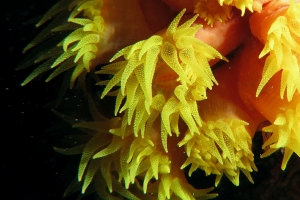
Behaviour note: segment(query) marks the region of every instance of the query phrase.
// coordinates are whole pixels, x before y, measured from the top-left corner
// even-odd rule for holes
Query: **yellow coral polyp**
[[[241,10],[242,14],[241,13],[242,17],[245,13],[246,9],[250,10],[252,13],[253,9],[253,6],[254,0],[233,0],[233,3],[232,4],[237,8],[240,10]],[[218,0],[221,1],[223,0]]]
[[[241,10],[242,14],[241,12],[242,17],[245,13],[246,9],[251,10],[249,11],[253,11],[253,8],[254,0],[217,0],[220,5],[222,6],[227,5],[234,6],[240,10]]]
[[[171,23],[164,34],[156,35],[120,50],[111,60],[111,62],[122,56],[126,60],[107,65],[97,72],[99,74],[113,74],[114,76],[109,82],[105,81],[99,82],[99,85],[106,85],[101,97],[102,98],[112,90],[114,86],[120,86],[120,90],[109,93],[117,96],[115,113],[125,111],[124,118],[129,126],[132,122],[136,127],[133,134],[138,135],[142,128],[149,128],[145,124],[148,119],[154,119],[160,114],[162,124],[161,128],[163,145],[167,153],[167,136],[174,132],[178,135],[178,121],[180,117],[185,121],[191,131],[197,132],[197,125],[201,127],[201,120],[197,108],[197,101],[202,100],[206,98],[206,88],[212,89],[213,84],[217,83],[213,75],[208,61],[215,58],[225,59],[217,50],[195,38],[195,35],[202,25],[192,26],[197,17],[197,15],[179,26],[178,25],[185,11],[184,9]],[[160,76],[162,77],[170,75],[174,76],[172,88],[167,90],[154,82],[154,77]],[[158,72],[158,66],[163,68],[162,73]],[[126,101],[121,108],[122,102],[126,97]]]
[[[183,175],[183,171],[181,171],[181,176],[178,177],[176,166],[172,165],[172,162],[169,157],[169,154],[166,154],[160,144],[154,144],[149,135],[145,138],[137,137],[129,137],[124,139],[124,143],[120,149],[120,155],[117,161],[121,163],[117,170],[119,177],[119,181],[124,180],[125,188],[130,189],[130,184],[137,184],[138,180],[142,180],[142,189],[145,195],[150,192],[154,194],[157,198],[162,200],[176,198],[176,196],[182,199],[188,199],[192,200],[197,199],[194,197],[199,197],[205,199],[209,197],[211,198],[216,196],[216,194],[206,194],[212,190],[212,188],[200,190],[197,190],[188,184]],[[159,190],[155,190],[156,186]]]
[[[160,179],[160,183],[158,187],[158,200],[173,199],[185,199],[189,200],[204,199],[210,199],[215,197],[219,195],[216,194],[206,194],[212,190],[212,188],[204,189],[196,189],[191,186],[191,185],[187,184],[186,180],[184,180],[179,177],[174,177],[173,178],[171,174],[165,174],[167,175],[162,175]]]
[[[102,198],[109,199],[116,197],[116,193],[124,197],[131,199],[140,199],[131,192],[136,187],[144,192],[143,197],[150,193],[158,199],[166,199],[177,198],[194,200],[197,198],[206,199],[215,197],[217,194],[206,194],[214,188],[202,189],[195,189],[187,183],[183,171],[176,167],[178,157],[175,157],[176,160],[171,161],[170,156],[174,157],[174,154],[166,154],[161,144],[156,144],[157,139],[160,135],[156,128],[151,127],[151,132],[144,137],[134,137],[132,126],[127,126],[127,134],[122,138],[121,118],[103,119],[99,121],[77,123],[72,127],[82,129],[88,133],[87,138],[89,138],[87,143],[68,149],[54,148],[58,151],[65,154],[71,154],[82,153],[78,174],[78,181],[82,183],[82,193],[84,194],[92,184],[97,192]],[[140,194],[135,191],[134,194]],[[107,188],[110,193],[106,192]]]
[[[256,96],[258,96],[262,90],[269,80],[273,77],[276,72],[282,71],[281,80],[280,97],[283,99],[286,90],[286,94],[288,101],[292,100],[293,96],[296,91],[300,92],[300,65],[299,67],[300,46],[299,42],[300,36],[300,22],[299,17],[300,7],[300,3],[295,3],[294,1],[290,1],[290,5],[287,10],[283,16],[279,16],[273,23],[270,28],[268,32],[267,41],[259,57],[260,58],[267,55],[262,76],[262,80],[261,80],[257,89]]]
[[[300,157],[300,148],[299,150],[300,142],[300,135],[299,137],[300,130],[300,123],[299,125],[300,117],[300,104],[298,104],[295,109],[289,109],[282,113],[277,115],[275,120],[272,125],[263,128],[263,131],[272,133],[271,137],[265,142],[262,148],[266,150],[260,157],[266,157],[281,148],[284,148],[284,156],[281,167],[284,170],[286,167],[288,161],[293,153],[294,151]]]
[[[198,16],[208,22],[207,23],[207,24],[213,26],[213,23],[216,21],[225,22],[229,19],[231,18],[231,10],[232,6],[230,5],[225,5],[221,6],[218,1],[212,0],[208,1],[204,0],[198,0],[195,6],[194,13],[196,13],[200,15]]]
[[[97,192],[103,199],[114,199],[117,195],[131,199],[138,200],[139,198],[134,195],[121,184],[119,183],[118,178],[113,173],[118,171],[120,164],[120,144],[126,146],[127,140],[122,140],[122,138],[109,133],[109,129],[120,125],[120,118],[114,118],[109,120],[102,117],[100,121],[78,123],[74,125],[74,128],[78,128],[83,130],[88,133],[80,137],[82,141],[88,141],[87,143],[67,149],[55,148],[55,150],[61,153],[69,155],[81,153],[81,158],[78,173],[78,181],[82,184],[81,191],[83,196],[88,188],[92,191]],[[64,194],[67,195],[77,190],[79,188],[72,186],[72,183]],[[98,158],[94,158],[96,154]],[[113,192],[115,194],[109,194]]]
[[[199,127],[200,134],[192,134],[188,131],[186,132],[183,140],[179,142],[178,146],[184,146],[188,157],[185,162],[181,167],[182,169],[191,164],[189,172],[190,177],[194,171],[198,168],[205,171],[206,175],[215,174],[217,175],[215,182],[215,186],[217,186],[224,173],[229,178],[234,185],[239,185],[239,175],[241,170],[244,173],[250,182],[253,183],[250,173],[254,170],[258,171],[254,163],[254,156],[251,150],[251,138],[247,130],[248,123],[238,119],[229,118],[225,118],[214,121],[203,122],[202,127]]]
[[[55,16],[55,18],[52,23],[33,40],[24,50],[25,51],[43,42],[44,38],[51,37],[53,33],[74,30],[53,48],[47,51],[46,56],[44,54],[35,60],[36,63],[43,61],[48,58],[48,61],[41,64],[25,79],[21,85],[25,85],[36,77],[44,72],[56,68],[45,81],[47,82],[63,72],[72,69],[74,69],[70,78],[70,87],[72,88],[76,80],[80,75],[90,71],[93,59],[95,59],[99,52],[100,45],[105,43],[103,35],[104,33],[104,21],[101,15],[102,0],[76,0],[78,1],[61,0],[51,9],[50,9],[38,23],[37,26],[40,26]],[[65,15],[69,15],[68,19],[68,23],[58,24],[56,17],[58,20]],[[21,65],[19,69],[26,67]]]

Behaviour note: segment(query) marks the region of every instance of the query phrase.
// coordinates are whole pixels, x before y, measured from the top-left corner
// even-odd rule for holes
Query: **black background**
[[[43,81],[33,81],[24,87],[20,86],[21,82],[28,76],[32,69],[17,71],[14,70],[24,57],[22,50],[36,35],[41,30],[35,28],[34,24],[24,25],[24,23],[45,13],[57,0],[3,0],[1,4],[1,72],[0,76],[1,84],[1,183],[2,199],[60,199],[68,183],[62,177],[64,166],[68,159],[58,154],[52,150],[56,140],[57,139],[44,133],[46,129],[57,122],[57,117],[48,109],[43,107],[54,98],[56,94],[53,84],[48,84]]]

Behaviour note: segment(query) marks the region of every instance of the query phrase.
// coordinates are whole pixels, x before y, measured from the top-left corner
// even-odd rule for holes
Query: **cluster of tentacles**
[[[67,88],[80,88],[89,100],[90,112],[93,120],[73,124],[73,128],[82,130],[83,136],[77,139],[82,144],[71,148],[55,148],[56,151],[66,154],[82,154],[77,178],[83,194],[87,191],[98,193],[99,197],[105,199],[207,199],[216,197],[217,193],[210,193],[214,188],[195,189],[188,183],[184,170],[188,168],[188,175],[192,176],[196,170],[203,170],[207,176],[212,174],[216,175],[215,184],[216,188],[225,175],[234,185],[238,186],[241,172],[253,183],[251,172],[257,169],[254,163],[254,156],[251,149],[253,136],[262,122],[268,121],[269,125],[261,129],[271,134],[261,147],[266,151],[260,157],[265,157],[284,147],[284,156],[281,167],[284,171],[290,157],[294,152],[300,157],[300,18],[300,0],[134,0],[61,0],[47,12],[36,26],[40,26],[50,20],[47,26],[24,50],[32,52],[19,68],[20,70],[38,62],[38,66],[21,85],[25,85],[36,77],[50,71],[47,82],[61,74],[66,74],[57,106]],[[96,87],[103,91],[93,103],[90,92],[86,87],[86,75],[94,77]],[[115,102],[114,116],[108,116],[98,111],[107,106],[101,99],[112,96]],[[70,187],[67,193],[77,189]]]

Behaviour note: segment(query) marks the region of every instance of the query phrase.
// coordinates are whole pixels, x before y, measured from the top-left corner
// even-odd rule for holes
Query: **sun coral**
[[[193,171],[199,168],[203,170],[207,175],[216,174],[215,186],[217,186],[223,175],[226,175],[234,185],[239,185],[239,175],[242,171],[251,183],[253,183],[250,172],[257,169],[254,163],[254,156],[251,150],[252,143],[251,140],[258,125],[264,119],[257,113],[249,111],[240,98],[236,80],[238,76],[238,64],[237,59],[233,59],[227,64],[215,70],[214,73],[219,82],[219,86],[216,86],[212,91],[208,91],[208,99],[198,102],[198,108],[203,120],[202,126],[198,127],[200,134],[193,134],[187,131],[183,140],[179,142],[179,146],[184,146],[186,150],[188,157],[182,167],[192,164],[188,174],[191,176]]]
[[[153,26],[153,18],[146,18],[141,10],[142,5],[136,0],[129,0],[121,3],[116,0],[75,0],[60,0],[53,8],[49,10],[37,24],[38,27],[42,25],[51,19],[54,18],[46,28],[29,44],[25,47],[24,52],[38,45],[41,45],[32,51],[34,55],[30,55],[17,69],[22,69],[39,62],[39,66],[25,79],[21,85],[25,85],[41,74],[47,71],[53,71],[46,80],[47,82],[66,71],[68,71],[69,87],[72,88],[78,77],[84,77],[99,64],[107,63],[110,58],[115,52],[128,45],[148,37],[169,23],[170,16],[174,16],[171,12],[165,11],[165,8],[157,9],[155,14],[165,17]],[[128,27],[126,24],[130,23],[135,18],[135,25]],[[116,40],[121,34],[124,40]],[[131,9],[135,9],[135,12],[126,9],[129,5]],[[134,31],[135,37],[130,36]],[[136,28],[141,28],[137,33]],[[116,12],[112,16],[110,12]],[[63,19],[67,18],[67,24]]]
[[[288,100],[290,101],[296,91],[300,91],[299,57],[299,51],[300,47],[299,42],[300,30],[299,28],[300,22],[298,18],[298,14],[300,10],[300,4],[293,1],[291,1],[289,6],[285,4],[280,5],[281,1],[277,3],[273,2],[264,9],[267,9],[271,6],[276,7],[275,14],[273,12],[271,17],[266,17],[264,11],[261,15],[264,26],[260,29],[266,29],[268,26],[267,33],[262,30],[259,38],[262,38],[265,44],[264,48],[258,57],[261,58],[267,55],[267,59],[265,62],[262,79],[257,89],[256,96],[258,96],[266,84],[276,72],[282,71],[280,97],[283,98],[285,91]],[[253,15],[253,19],[249,21],[256,24],[261,14],[257,13]]]
[[[213,18],[218,15],[220,14],[224,17],[223,12],[228,12],[225,10],[230,10],[230,6],[231,8],[233,6],[242,11],[241,15],[243,16],[245,13],[246,9],[253,11],[253,6],[257,12],[258,11],[259,11],[260,6],[258,5],[261,5],[263,0],[192,0],[188,1],[182,0],[162,0],[165,2],[171,7],[178,11],[183,10],[181,9],[187,8],[188,12],[195,11],[195,9],[202,13],[207,13],[210,15],[216,14]],[[202,5],[203,7],[204,5],[206,9],[201,9]],[[221,13],[217,13],[218,10]],[[205,6],[205,4],[209,4],[207,5]],[[199,6],[200,3],[200,8]],[[225,8],[220,8],[223,7]]]
[[[284,156],[281,167],[284,171],[287,165],[287,163],[291,156],[295,152],[300,157],[300,148],[299,150],[300,142],[300,134],[299,136],[300,128],[299,124],[300,118],[300,102],[295,109],[288,109],[283,113],[279,113],[276,118],[272,125],[263,128],[263,131],[272,133],[271,137],[265,142],[262,148],[267,150],[260,156],[264,157],[268,156],[279,149],[284,147]]]
[[[231,18],[231,10],[232,6],[228,5],[220,5],[220,3],[216,1],[212,0],[213,1],[199,0],[196,4],[195,6],[194,13],[196,13],[200,15],[198,16],[208,22],[207,23],[207,24],[212,26],[216,20],[217,21],[224,22]]]
[[[133,133],[133,126],[127,126],[126,135],[124,135],[121,127],[122,119],[117,117],[110,119],[103,117],[96,109],[92,102],[90,102],[90,108],[95,120],[91,122],[83,122],[74,124],[73,127],[78,128],[87,133],[84,137],[89,141],[69,149],[55,148],[56,151],[66,154],[75,154],[82,151],[78,174],[78,181],[83,183],[81,190],[83,194],[89,189],[94,190],[102,197],[106,199],[114,198],[117,194],[130,199],[139,199],[139,197],[129,191],[142,190],[145,196],[151,193],[151,196],[157,199],[172,199],[177,197],[181,199],[206,199],[218,196],[215,194],[208,194],[213,188],[203,189],[194,189],[186,180],[184,173],[180,168],[182,161],[186,156],[181,148],[172,147],[169,153],[165,152],[160,141],[160,130],[157,129],[159,121],[155,122],[151,128],[150,132],[143,137],[135,137]],[[73,191],[71,187],[66,193]],[[176,138],[171,138],[174,140],[179,140]],[[176,146],[176,142],[171,143]]]
[[[281,99],[279,94],[281,89],[280,81],[281,73],[278,73],[273,76],[265,86],[258,97],[254,97],[255,91],[259,81],[263,68],[264,60],[259,60],[258,56],[263,46],[256,40],[252,39],[250,45],[246,46],[243,52],[246,54],[251,51],[253,56],[247,58],[244,56],[241,57],[247,64],[241,67],[240,84],[243,85],[243,90],[241,90],[241,95],[244,96],[246,101],[250,101],[272,124],[262,129],[264,131],[272,133],[271,137],[263,145],[265,152],[262,157],[268,156],[280,148],[285,148],[285,152],[281,168],[285,170],[288,160],[294,151],[300,157],[299,147],[300,141],[299,130],[299,110],[300,106],[299,101],[300,94],[296,91],[293,98],[290,102],[286,99]]]
[[[71,88],[79,75],[90,71],[91,65],[91,61],[96,57],[99,50],[99,44],[105,44],[106,42],[103,36],[104,34],[104,21],[101,15],[101,10],[103,2],[100,0],[95,1],[89,0],[88,1],[82,0],[74,2],[69,0],[64,0],[58,2],[55,6],[46,13],[42,19],[38,22],[36,26],[40,26],[53,17],[55,18],[30,44],[25,47],[24,51],[27,51],[33,47],[41,43],[45,40],[53,35],[54,33],[59,34],[64,31],[72,31],[69,35],[64,38],[63,41],[58,41],[57,46],[51,47],[44,46],[43,51],[46,53],[41,55],[37,58],[33,57],[35,63],[43,62],[23,81],[22,85],[25,85],[39,75],[54,68],[55,69],[45,81],[49,81],[61,73],[70,69],[74,69],[70,78],[70,86]],[[68,23],[62,23],[62,20],[68,15]],[[26,65],[21,65],[19,69],[29,66],[25,64]]]
[[[81,154],[77,179],[67,188],[66,195],[80,189],[83,196],[96,192],[100,199],[208,199],[218,196],[211,192],[214,188],[196,189],[188,181],[186,175],[193,176],[196,170],[201,170],[207,175],[216,174],[215,187],[219,186],[224,174],[235,186],[239,185],[241,171],[252,184],[251,171],[257,171],[252,150],[252,139],[257,129],[270,133],[270,138],[261,146],[265,151],[260,157],[268,156],[284,147],[283,170],[294,151],[300,157],[300,97],[299,44],[300,40],[298,15],[300,11],[300,0],[189,0],[62,0],[48,11],[37,25],[41,25],[53,18],[42,32],[26,47],[24,51],[34,48],[28,59],[18,69],[25,68],[37,62],[39,66],[24,80],[23,86],[44,72],[53,70],[46,82],[66,71],[63,85],[72,88],[77,80],[83,94],[89,101],[88,117],[72,125],[80,134],[73,137],[78,140],[79,145],[71,148],[54,148],[58,152],[69,155]],[[63,120],[67,117],[55,111]],[[88,72],[95,80],[89,80]],[[101,101],[98,97],[101,92],[101,99],[111,96]],[[108,104],[109,100],[113,100],[113,105]],[[89,86],[97,82],[96,87]],[[114,105],[114,113],[110,112]],[[74,112],[81,112],[74,108]]]
[[[188,157],[182,167],[183,168],[191,164],[189,172],[190,177],[194,171],[198,168],[205,171],[206,175],[215,174],[217,175],[215,182],[215,186],[218,186],[221,179],[224,174],[228,177],[233,184],[237,186],[239,185],[239,175],[241,170],[245,174],[251,183],[253,183],[250,173],[254,170],[257,171],[254,162],[253,154],[250,149],[251,145],[251,138],[246,128],[248,123],[237,118],[227,118],[223,117],[215,121],[210,120],[204,123],[199,129],[200,134],[192,134],[189,132],[185,133],[185,137],[179,144],[181,147],[183,144],[186,149]]]
[[[160,112],[162,124],[161,128],[162,140],[165,149],[167,152],[167,136],[173,132],[179,135],[178,126],[178,120],[180,116],[186,123],[192,132],[198,132],[196,123],[201,127],[201,119],[199,116],[196,102],[206,98],[206,89],[212,89],[213,84],[217,83],[213,75],[208,62],[215,58],[224,59],[224,57],[215,49],[195,38],[195,34],[201,27],[201,25],[191,27],[198,15],[178,26],[180,20],[184,13],[183,10],[173,21],[165,32],[153,36],[146,40],[141,41],[118,52],[111,60],[111,62],[124,55],[125,60],[108,65],[96,73],[100,74],[113,74],[114,76],[109,82],[105,81],[100,82],[99,85],[107,85],[102,94],[102,98],[115,86],[120,85],[120,89],[111,93],[117,96],[115,113],[125,111],[124,117],[125,123],[129,125],[133,123],[135,127],[134,132],[136,136],[140,131],[142,136],[149,126],[145,124],[148,121],[154,121]],[[120,108],[123,98],[126,98],[124,105]],[[135,113],[134,122],[132,119]]]

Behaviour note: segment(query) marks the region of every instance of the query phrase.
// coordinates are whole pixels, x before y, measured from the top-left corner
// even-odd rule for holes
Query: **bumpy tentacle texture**
[[[178,24],[185,11],[182,11],[173,21],[167,29],[165,34],[159,35],[155,35],[146,40],[144,40],[123,49],[114,56],[111,61],[112,61],[124,55],[125,61],[120,61],[104,67],[97,73],[102,74],[113,74],[114,76],[109,82],[105,81],[98,83],[101,85],[107,85],[102,94],[102,98],[115,86],[120,86],[120,89],[111,93],[113,95],[117,95],[117,101],[115,109],[115,113],[125,111],[123,131],[126,125],[134,124],[134,134],[138,135],[139,131],[142,137],[148,130],[152,123],[160,114],[161,120],[161,132],[163,145],[167,153],[167,135],[171,135],[171,131],[179,135],[178,124],[179,116],[184,120],[192,132],[198,132],[197,125],[201,127],[201,120],[197,108],[196,102],[206,98],[206,88],[212,89],[213,83],[217,83],[210,68],[208,61],[215,58],[225,59],[218,51],[194,37],[195,33],[201,28],[201,25],[191,27],[197,16],[197,15],[180,26]],[[120,108],[122,101],[126,97],[125,104]]]
[[[282,69],[280,96],[283,100],[285,91],[286,90],[287,97],[288,101],[291,101],[296,90],[300,93],[300,68],[299,63],[300,49],[300,45],[299,41],[300,37],[300,21],[299,17],[300,7],[300,3],[294,3],[294,1],[290,1],[290,5],[284,15],[278,17],[273,23],[270,28],[268,32],[267,41],[264,48],[259,56],[260,58],[268,54],[269,54],[266,60],[262,76],[262,79],[257,89],[256,96],[258,96],[266,84],[271,78],[276,73]]]
[[[265,151],[260,157],[266,157],[270,155],[280,148],[284,148],[285,152],[281,168],[285,169],[288,161],[294,151],[299,157],[300,153],[300,138],[299,134],[300,130],[300,114],[299,93],[297,92],[291,101],[287,101],[287,99],[282,100],[279,95],[281,87],[280,86],[281,73],[275,74],[270,81],[266,84],[265,88],[258,97],[255,97],[256,88],[260,81],[260,75],[263,69],[264,61],[259,59],[258,56],[263,47],[259,41],[255,39],[251,39],[248,44],[246,44],[240,60],[240,66],[239,86],[244,85],[244,88],[240,87],[240,94],[244,97],[245,102],[250,101],[269,121],[271,125],[263,128],[263,132],[273,133],[263,145]],[[247,56],[250,51],[253,56]]]
[[[194,13],[196,13],[200,15],[198,16],[208,22],[207,23],[207,24],[212,26],[215,21],[219,21],[224,22],[231,18],[231,10],[232,6],[228,5],[225,5],[221,6],[219,2],[214,0],[207,1],[205,0],[198,0],[195,6]]]
[[[202,189],[195,189],[186,181],[183,171],[177,166],[173,164],[177,162],[171,160],[170,155],[178,159],[178,155],[166,154],[161,144],[156,144],[156,138],[160,137],[159,132],[153,129],[151,133],[143,138],[133,136],[133,126],[127,126],[126,135],[123,135],[120,118],[113,118],[109,120],[77,123],[72,127],[79,128],[89,133],[88,138],[89,141],[85,144],[68,149],[62,149],[56,148],[57,151],[66,154],[82,153],[78,175],[78,181],[82,183],[82,193],[86,192],[88,188],[94,187],[99,196],[105,199],[113,199],[121,195],[129,199],[141,199],[134,195],[140,195],[143,200],[150,192],[152,197],[156,196],[156,199],[162,200],[176,198],[193,200],[198,199],[209,199],[217,196],[217,194],[207,194],[214,188]],[[135,191],[130,192],[136,188],[142,190],[144,194]],[[70,189],[67,193],[72,191]]]
[[[117,156],[114,161],[115,169],[119,176],[119,182],[123,180],[126,188],[128,189],[130,184],[139,184],[138,180],[142,180],[142,187],[140,187],[146,195],[149,192],[156,194],[159,199],[169,199],[176,196],[180,197],[182,199],[194,199],[199,196],[205,199],[207,198],[217,196],[214,194],[206,194],[213,189],[196,190],[189,186],[186,181],[184,176],[180,177],[173,173],[173,170],[169,156],[161,149],[157,147],[161,145],[155,145],[152,140],[148,137],[143,138],[139,137],[138,138],[131,136],[122,140],[122,144],[116,152]],[[101,152],[110,151],[108,147],[94,155],[94,158],[100,158],[106,156]],[[111,180],[107,178],[106,182],[110,190],[112,190]],[[115,137],[122,138],[120,135]],[[120,128],[118,133],[121,134]],[[154,189],[158,187],[158,190]],[[192,195],[194,192],[195,196]]]
[[[200,134],[192,134],[189,130],[185,133],[185,137],[177,144],[180,146],[184,146],[188,157],[181,167],[182,169],[189,165],[191,165],[189,172],[190,177],[197,168],[205,171],[206,175],[214,174],[217,175],[215,182],[216,187],[224,174],[229,178],[234,185],[239,185],[239,175],[241,170],[244,173],[250,182],[253,183],[250,173],[254,170],[258,171],[254,163],[254,156],[251,150],[252,139],[249,133],[248,123],[240,119],[240,118],[235,111],[239,109],[226,101],[217,101],[208,99],[199,104],[203,104],[199,109],[204,110],[206,109],[210,116],[205,118],[205,122],[203,122],[202,127],[198,127]],[[218,113],[223,113],[221,118],[214,116]],[[231,113],[228,117],[225,112]]]
[[[226,4],[230,4],[234,6],[240,10],[241,10],[242,14],[241,12],[242,17],[245,13],[246,9],[251,10],[249,11],[253,11],[253,4],[254,0],[218,0],[221,5]]]
[[[196,13],[200,15],[198,16],[208,22],[207,23],[207,24],[212,26],[215,21],[225,22],[229,19],[231,18],[231,11],[233,6],[237,8],[242,11],[241,15],[243,16],[245,13],[246,9],[251,10],[249,11],[253,12],[253,7],[258,7],[260,6],[256,6],[253,0],[196,0],[198,1],[194,1],[194,13]],[[254,10],[258,11],[262,8],[257,8]]]
[[[263,128],[263,131],[272,133],[271,137],[265,142],[262,148],[266,150],[260,157],[264,157],[268,156],[277,150],[281,148],[285,148],[283,161],[281,167],[284,170],[286,166],[289,159],[294,151],[300,157],[300,134],[299,136],[300,130],[300,104],[298,104],[295,109],[290,109],[286,110],[284,114],[278,114],[273,124],[267,127]]]
[[[75,128],[80,129],[86,134],[77,136],[77,141],[80,145],[70,148],[59,148],[55,147],[55,150],[63,154],[70,155],[81,154],[81,159],[80,161],[77,180],[67,188],[64,195],[66,196],[80,189],[82,193],[79,198],[91,193],[95,192],[104,199],[115,199],[120,196],[136,200],[140,199],[137,197],[118,182],[118,178],[114,174],[116,166],[120,166],[120,156],[118,151],[125,140],[122,140],[121,137],[116,136],[109,133],[109,129],[118,127],[121,123],[119,118],[108,119],[103,117],[94,107],[93,110],[95,121],[91,122],[83,122],[72,125]],[[98,159],[93,159],[96,155]]]
[[[225,5],[229,5],[234,6],[240,10],[241,10],[242,14],[241,15],[243,16],[246,10],[247,9],[251,11],[252,11],[253,1],[254,0],[217,0],[218,2],[221,6]]]
[[[70,80],[70,87],[72,88],[77,77],[90,71],[91,67],[91,62],[96,56],[99,49],[99,43],[106,43],[101,36],[103,34],[104,26],[104,21],[101,15],[102,0],[62,0],[47,12],[37,25],[40,26],[55,16],[55,19],[23,50],[26,51],[35,46],[41,43],[46,39],[53,36],[54,33],[59,34],[64,31],[73,31],[59,43],[58,43],[56,47],[50,48],[45,44],[42,50],[44,53],[33,62],[37,63],[42,62],[24,81],[21,85],[25,85],[36,77],[44,72],[55,69],[45,81],[49,81],[58,75],[68,70],[73,70]],[[21,65],[19,69],[27,67],[29,64],[25,63],[25,65]],[[68,23],[63,23],[67,15],[68,17]]]

